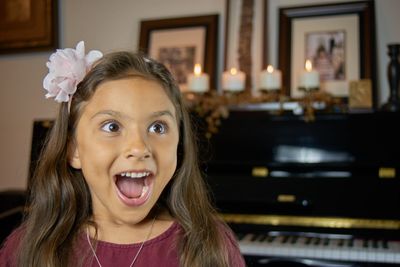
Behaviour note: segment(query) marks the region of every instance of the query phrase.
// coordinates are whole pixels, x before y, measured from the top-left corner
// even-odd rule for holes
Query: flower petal
[[[53,77],[52,73],[48,73],[44,79],[43,82],[43,86],[45,89],[49,89],[51,85],[53,78],[54,80],[54,75]]]
[[[84,41],[81,41],[77,44],[76,49],[76,54],[78,57],[79,58],[83,59],[85,56],[85,48]]]
[[[58,103],[64,102],[68,102],[69,100],[69,95],[63,91],[60,91],[58,95],[56,96],[55,101],[60,102]]]
[[[81,41],[77,44],[76,49],[69,48],[59,49],[54,53],[50,55],[49,60],[46,64],[49,70],[43,81],[43,86],[48,92],[45,98],[55,97],[56,102],[65,102],[69,100],[72,95],[76,92],[77,86],[84,78],[94,62],[103,56],[101,52],[96,50],[90,51],[85,57],[85,46],[83,41]]]
[[[53,85],[48,89],[48,93],[46,95],[47,98],[51,97],[55,97],[59,92],[60,90],[55,84]]]
[[[58,85],[61,90],[62,91],[68,94],[74,94],[76,90],[75,84],[73,80],[69,79],[65,79],[65,80],[59,83]]]
[[[85,56],[87,66],[90,68],[93,63],[99,59],[103,57],[103,55],[100,51],[96,50],[92,50]]]

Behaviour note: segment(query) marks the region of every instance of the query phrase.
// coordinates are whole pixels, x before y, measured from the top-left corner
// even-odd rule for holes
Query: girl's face
[[[74,150],[69,162],[74,168],[81,169],[89,187],[92,199],[94,216],[95,220],[107,221],[119,224],[136,224],[143,220],[155,204],[163,190],[175,172],[177,161],[177,150],[179,138],[179,134],[175,108],[163,88],[157,82],[136,77],[104,82],[99,85],[91,100],[86,105],[77,126]]]

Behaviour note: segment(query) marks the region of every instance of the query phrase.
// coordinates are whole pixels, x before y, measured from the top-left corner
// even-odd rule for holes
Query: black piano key
[[[314,242],[312,243],[315,245],[319,245],[321,241],[321,238],[317,238],[319,237],[315,238]]]
[[[261,235],[254,234],[251,238],[251,240],[252,242],[257,241],[260,236]]]
[[[352,248],[354,245],[354,239],[349,239],[347,243],[347,246]]]
[[[292,239],[290,241],[291,244],[296,244],[299,237],[300,236],[292,236]]]
[[[388,241],[387,240],[383,240],[383,247],[384,249],[388,249],[389,248],[388,245]]]
[[[271,243],[275,240],[276,236],[268,236],[267,241],[269,243]]]
[[[368,239],[364,239],[363,242],[363,246],[364,248],[368,248],[369,246],[369,240]]]
[[[372,244],[373,248],[378,249],[379,247],[379,240],[375,239],[372,241]]]
[[[238,240],[242,240],[245,236],[247,234],[241,233],[236,233],[236,236]]]
[[[307,237],[306,236],[305,245],[310,245],[313,239],[312,237]]]
[[[291,236],[284,236],[281,242],[283,244],[287,243],[290,237]]]
[[[324,246],[328,246],[330,242],[330,239],[328,238],[324,238],[323,243]]]
[[[341,239],[338,241],[338,246],[341,247],[345,246],[344,245],[345,240]]]
[[[261,237],[257,240],[260,242],[263,242],[268,236],[263,234],[259,236]]]

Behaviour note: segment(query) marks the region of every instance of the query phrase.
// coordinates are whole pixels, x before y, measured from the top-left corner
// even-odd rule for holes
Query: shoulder
[[[230,266],[235,267],[242,267],[246,266],[244,259],[240,251],[240,249],[235,235],[232,230],[231,230],[227,224],[221,221],[217,221],[218,228],[221,234],[225,247],[226,247],[230,263]]]
[[[23,236],[24,232],[24,227],[20,226],[20,227],[16,228],[6,239],[1,246],[0,251],[0,266],[16,266],[16,254],[18,250],[18,247]]]

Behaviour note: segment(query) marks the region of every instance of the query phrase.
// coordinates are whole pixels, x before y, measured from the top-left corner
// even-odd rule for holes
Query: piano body
[[[237,108],[230,110],[230,116],[222,121],[219,131],[209,140],[200,138],[201,164],[211,189],[213,198],[221,215],[230,225],[237,235],[241,250],[249,266],[400,266],[400,130],[395,126],[400,120],[400,114],[375,112],[347,114],[318,114],[314,122],[305,122],[302,117],[290,114],[272,115],[266,110],[249,110]],[[199,120],[199,128],[205,125]]]

